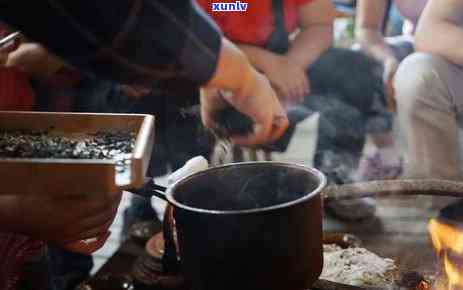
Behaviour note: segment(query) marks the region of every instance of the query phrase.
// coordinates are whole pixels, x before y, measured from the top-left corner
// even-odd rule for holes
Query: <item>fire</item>
[[[429,223],[428,228],[432,242],[437,254],[443,265],[443,269],[447,279],[447,289],[452,290],[463,289],[463,228],[455,226],[437,219],[432,219]]]

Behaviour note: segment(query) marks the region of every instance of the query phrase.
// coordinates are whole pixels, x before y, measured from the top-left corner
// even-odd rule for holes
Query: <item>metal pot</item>
[[[180,270],[193,289],[209,290],[248,289],[308,289],[317,279],[321,273],[323,264],[322,243],[322,204],[321,192],[326,184],[325,176],[317,170],[299,165],[275,162],[250,162],[222,166],[209,169],[182,179],[167,190],[166,197],[174,209],[173,216],[178,244],[178,257],[173,246],[173,224],[170,218],[165,219],[171,225],[165,226],[166,250],[165,259],[169,260],[168,267],[173,270],[173,264],[181,257]]]
[[[165,245],[164,264],[169,272],[180,271],[191,285],[193,290],[264,289],[309,289],[321,274],[323,264],[322,243],[322,200],[358,198],[375,195],[404,194],[417,194],[459,196],[463,191],[463,183],[443,180],[403,180],[381,181],[326,187],[326,178],[318,170],[299,165],[279,162],[247,162],[226,165],[205,170],[180,180],[164,192],[165,188],[152,184],[136,192],[145,196],[154,194],[167,200],[170,206],[166,212],[164,231]]]

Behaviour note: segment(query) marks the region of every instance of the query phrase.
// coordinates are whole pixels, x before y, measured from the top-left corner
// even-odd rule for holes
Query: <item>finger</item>
[[[89,229],[83,230],[79,233],[70,237],[64,237],[60,240],[70,242],[78,240],[82,240],[94,238],[94,237],[99,236],[108,231],[110,227],[113,222],[113,218],[104,223]]]
[[[302,82],[304,93],[304,97],[310,94],[310,82],[307,76],[307,75],[304,74],[304,76],[302,80]]]
[[[109,227],[111,225],[115,218],[117,214],[117,208],[113,208],[97,214],[93,216],[80,220],[78,224],[79,228],[81,231],[81,238],[88,231],[94,231],[94,229],[101,228]]]
[[[273,116],[271,108],[265,110],[266,105],[260,105],[258,101],[253,105],[251,100],[251,104],[247,105],[243,105],[239,110],[244,114],[251,118],[254,122],[253,129],[252,133],[247,135],[231,136],[231,141],[237,145],[248,146],[252,146],[265,143],[270,136],[272,125]]]
[[[287,84],[279,86],[277,91],[281,93],[279,94],[282,98],[286,100],[291,98],[291,96],[290,87]]]
[[[290,87],[291,102],[294,104],[295,101],[302,95],[302,91],[300,83],[300,82],[301,81],[296,79],[291,81],[293,82]]]
[[[63,240],[73,240],[85,238],[90,236],[94,236],[99,233],[107,230],[113,222],[116,216],[117,212],[117,206],[98,213],[85,217],[76,220],[75,224],[64,230],[61,235]]]
[[[232,136],[231,139],[232,142],[240,146],[253,147],[257,145],[262,144],[267,142],[270,136],[271,132],[271,124],[268,126],[261,124],[255,124],[254,127],[253,134],[251,134],[244,136]]]
[[[279,139],[286,131],[289,126],[289,121],[287,117],[285,116],[277,116],[274,121],[273,124],[272,131],[270,139],[271,141],[275,141]]]
[[[118,192],[110,193],[108,195],[108,199],[107,201],[112,205],[111,208],[116,207],[116,210],[120,204],[120,203],[122,199],[123,192],[121,191],[116,191]]]
[[[293,91],[292,87],[290,87],[289,85],[284,88],[284,92],[286,100],[292,100],[293,98]]]
[[[109,237],[111,233],[109,231],[102,234],[95,238],[95,240],[91,241],[87,241],[81,240],[76,242],[66,243],[65,243],[61,245],[60,246],[65,249],[72,252],[84,254],[89,255],[101,248],[106,242]]]
[[[122,192],[114,192],[116,193],[100,194],[90,194],[72,195],[64,194],[60,196],[55,194],[52,198],[61,203],[66,204],[71,204],[74,211],[79,211],[79,216],[85,217],[89,216],[93,216],[99,212],[106,212],[109,210],[113,210],[114,208],[119,206],[122,196]]]
[[[205,107],[202,106],[201,109],[201,119],[204,126],[209,129],[215,129],[216,125],[214,116],[214,112]]]
[[[212,88],[203,88],[200,92],[201,114],[201,118],[203,125],[207,128],[212,129],[216,129],[215,115],[217,111],[219,111],[227,106],[226,102],[219,95],[219,90]]]
[[[266,135],[266,137],[262,140],[258,139],[258,136],[237,136],[232,138],[232,141],[237,144],[242,146],[253,147],[256,145],[261,144],[268,143],[276,140],[283,135],[289,125],[289,120],[288,120],[286,112],[281,104],[277,99],[273,99],[273,101],[269,108],[274,112],[272,116],[272,122],[270,130]],[[255,127],[253,132],[255,132],[261,128]]]
[[[296,91],[295,102],[300,102],[302,98],[303,99],[305,92],[304,86],[304,82],[303,78],[301,78],[298,83],[296,87]]]

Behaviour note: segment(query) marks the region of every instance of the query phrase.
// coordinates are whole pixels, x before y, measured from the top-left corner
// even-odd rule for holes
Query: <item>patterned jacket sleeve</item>
[[[210,79],[215,71],[221,46],[221,32],[197,5],[193,0],[177,0],[173,1],[157,0],[82,0],[76,1],[54,0],[0,0],[1,17],[3,21],[20,30],[30,38],[41,43],[76,67],[99,76],[126,83],[169,83],[181,81],[193,85],[201,85]]]

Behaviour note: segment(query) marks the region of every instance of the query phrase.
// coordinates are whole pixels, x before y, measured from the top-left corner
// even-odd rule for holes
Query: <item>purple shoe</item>
[[[399,177],[403,173],[402,160],[398,158],[397,162],[384,162],[380,152],[376,152],[374,155],[368,156],[364,156],[361,160],[355,176],[355,181],[367,181],[378,180],[395,179]]]

